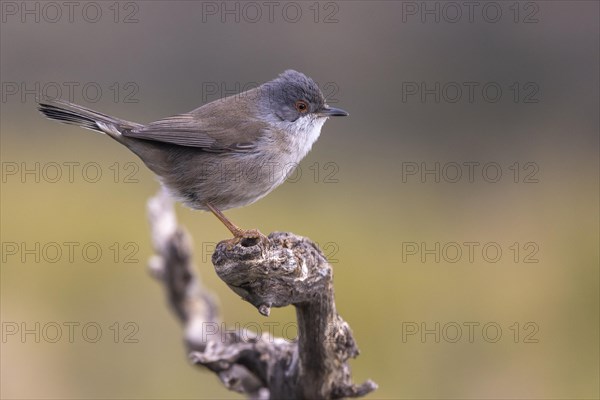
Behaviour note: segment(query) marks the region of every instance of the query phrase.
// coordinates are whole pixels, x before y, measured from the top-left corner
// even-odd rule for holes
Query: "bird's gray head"
[[[307,118],[312,120],[334,116],[346,116],[349,114],[343,110],[328,106],[324,97],[318,86],[312,79],[301,73],[293,70],[286,70],[275,79],[264,84],[260,88],[260,101],[262,108],[273,116],[281,121],[294,122],[298,120]]]

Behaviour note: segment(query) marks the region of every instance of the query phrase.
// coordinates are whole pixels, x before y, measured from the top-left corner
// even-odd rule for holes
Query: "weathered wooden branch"
[[[172,201],[163,191],[149,201],[148,210],[155,255],[150,261],[150,271],[164,285],[170,305],[184,326],[186,345],[193,363],[203,366],[216,373],[226,387],[255,399],[332,399],[364,396],[378,387],[370,380],[359,386],[352,385],[348,359],[359,354],[349,326],[338,314],[335,307],[331,266],[316,245],[309,240],[289,233],[271,233],[267,242],[249,240],[240,241],[228,240],[219,243],[212,258],[217,274],[231,289],[257,308],[262,315],[268,316],[271,307],[295,306],[298,323],[298,338],[295,342],[263,334],[251,333],[242,329],[237,331],[223,330],[219,320],[217,307],[213,298],[202,286],[194,270],[192,259],[192,244],[189,235],[177,225]]]

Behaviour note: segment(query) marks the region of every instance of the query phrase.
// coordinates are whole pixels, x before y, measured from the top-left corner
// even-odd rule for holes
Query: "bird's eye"
[[[305,101],[301,100],[297,100],[299,101],[296,101],[295,106],[296,110],[300,113],[306,113],[308,110],[308,105]]]

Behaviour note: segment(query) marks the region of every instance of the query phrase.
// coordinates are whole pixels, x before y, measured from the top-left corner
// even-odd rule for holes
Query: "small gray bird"
[[[257,230],[245,230],[238,228],[221,211],[251,204],[266,195],[282,183],[309,151],[319,136],[324,123],[330,116],[347,116],[348,112],[328,106],[320,89],[312,79],[297,71],[287,70],[275,79],[251,90],[206,104],[190,112],[166,118],[145,125],[118,119],[62,100],[40,101],[39,110],[49,118],[106,134],[132,151],[156,174],[172,196],[193,209],[211,211],[237,238],[252,237],[265,237]]]

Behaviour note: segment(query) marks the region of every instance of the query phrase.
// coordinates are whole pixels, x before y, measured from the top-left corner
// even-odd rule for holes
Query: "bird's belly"
[[[203,154],[195,157],[193,171],[184,182],[175,176],[171,179],[163,177],[162,182],[177,199],[189,207],[195,209],[208,210],[207,203],[219,209],[224,210],[245,206],[259,200],[285,181],[286,177],[292,172],[297,164],[293,162],[288,162],[285,158],[257,156],[250,154],[233,154],[221,155]]]

